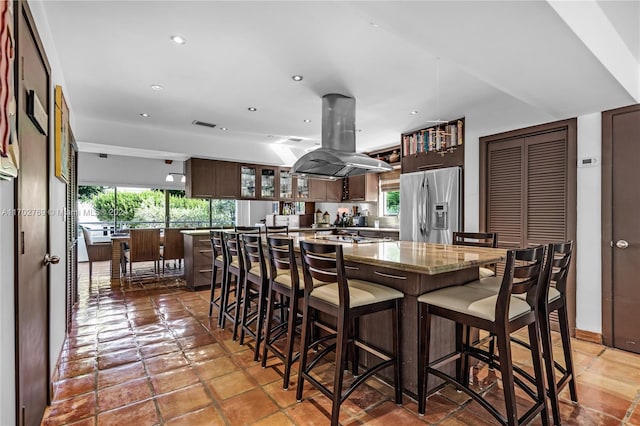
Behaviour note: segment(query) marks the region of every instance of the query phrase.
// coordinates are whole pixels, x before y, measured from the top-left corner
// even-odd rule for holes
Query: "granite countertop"
[[[316,228],[310,227],[289,228],[289,232],[317,232],[339,230],[357,231],[359,230],[387,232],[395,232],[399,233],[399,228],[386,228],[364,227],[341,227],[331,226],[329,227],[320,227]],[[211,229],[200,229],[196,230],[186,230],[180,231],[184,234],[191,235],[208,235],[210,230]],[[220,230],[220,228],[216,228],[212,230]],[[230,231],[233,228],[229,228]]]
[[[350,243],[342,243],[344,259],[348,261],[412,272],[434,275],[498,262],[506,259],[506,249],[497,249],[405,241],[386,241],[360,244]],[[327,244],[326,240],[313,238],[312,236],[292,235],[296,240],[296,247],[299,240]]]

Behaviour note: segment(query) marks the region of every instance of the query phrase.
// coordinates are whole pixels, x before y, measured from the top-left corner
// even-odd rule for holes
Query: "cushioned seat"
[[[495,321],[495,316],[497,297],[496,292],[476,287],[472,287],[465,285],[461,285],[446,288],[427,293],[418,298],[418,302],[440,307],[461,313],[471,315],[491,321]],[[531,312],[532,308],[526,301],[514,295],[511,298],[509,306],[509,320],[513,320],[522,315]]]
[[[502,281],[502,277],[491,277],[478,280],[472,281],[464,285],[465,287],[482,289],[487,290],[495,294],[499,291]],[[560,298],[560,292],[554,287],[550,287],[548,294],[548,302],[552,302]],[[517,297],[523,300],[526,299],[526,294],[518,294],[513,297]],[[514,278],[514,283],[518,283],[518,280]]]
[[[291,273],[287,270],[278,270],[278,275],[274,279],[274,281],[290,289],[292,285],[292,278]],[[298,288],[303,290],[304,286],[304,281],[298,279]],[[298,277],[302,277],[302,268],[297,268],[298,272]]]
[[[381,285],[365,281],[354,279],[349,279],[348,284],[350,307],[351,308],[402,298],[405,297],[403,293],[394,289]],[[318,299],[337,306],[339,305],[339,297],[338,282],[320,285],[316,282],[313,290],[311,296]]]

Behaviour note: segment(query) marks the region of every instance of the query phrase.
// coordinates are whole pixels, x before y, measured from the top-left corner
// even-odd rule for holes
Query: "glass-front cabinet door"
[[[256,167],[243,165],[241,168],[241,172],[240,176],[241,180],[241,189],[240,194],[241,198],[256,198]]]
[[[308,177],[304,176],[298,176],[296,179],[296,194],[297,200],[307,200],[310,198],[309,189],[309,182]]]
[[[293,178],[289,170],[285,169],[280,169],[279,182],[279,199],[293,199]]]
[[[276,198],[276,176],[277,168],[261,167],[261,189],[260,198],[272,199]]]

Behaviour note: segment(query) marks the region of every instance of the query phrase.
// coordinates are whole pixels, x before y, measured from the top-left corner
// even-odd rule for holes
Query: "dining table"
[[[111,278],[116,280],[120,279],[122,274],[121,271],[122,243],[130,243],[130,235],[127,233],[113,233],[110,238],[111,240]],[[160,237],[160,244],[163,244],[164,240],[164,234],[161,230]]]

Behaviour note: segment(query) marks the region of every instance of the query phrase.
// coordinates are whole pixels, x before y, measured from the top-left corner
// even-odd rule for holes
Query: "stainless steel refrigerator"
[[[401,174],[400,179],[400,240],[452,244],[452,233],[461,229],[461,167],[452,167],[427,171]]]

